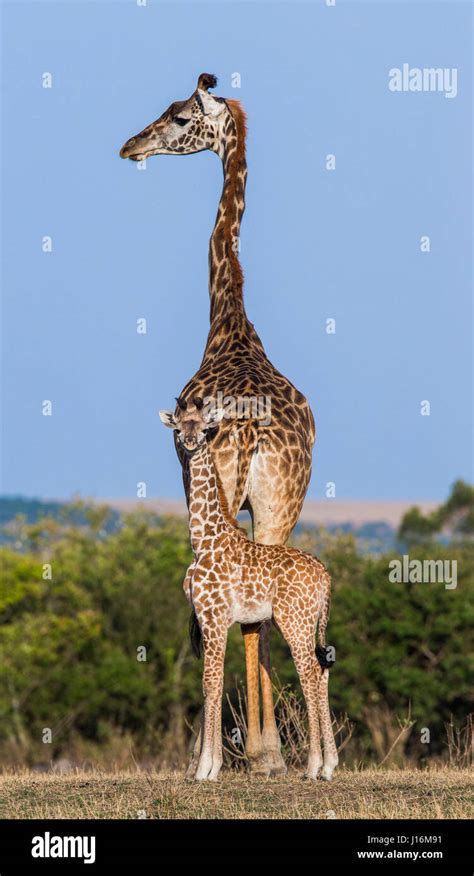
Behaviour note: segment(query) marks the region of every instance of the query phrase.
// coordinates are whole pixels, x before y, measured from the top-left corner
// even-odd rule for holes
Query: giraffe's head
[[[192,401],[177,399],[177,412],[163,410],[159,412],[160,418],[164,425],[174,430],[178,442],[188,453],[192,453],[205,443],[215,432],[224,414],[223,408],[215,408],[208,410],[204,403],[203,399],[196,398]]]
[[[230,112],[225,99],[212,96],[208,89],[216,87],[217,81],[215,75],[203,73],[199,77],[196,89],[188,100],[173,102],[163,114],[139,133],[127,140],[120,152],[121,157],[139,161],[156,154],[189,154],[209,149],[219,153],[224,121]]]

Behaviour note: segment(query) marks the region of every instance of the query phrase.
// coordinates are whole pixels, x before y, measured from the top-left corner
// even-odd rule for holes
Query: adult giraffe
[[[194,399],[232,398],[236,403],[235,415],[225,419],[212,446],[213,458],[232,516],[243,508],[250,512],[254,540],[266,544],[284,544],[297,521],[311,476],[311,455],[315,437],[314,420],[307,400],[269,361],[257,333],[247,317],[243,300],[243,276],[238,256],[239,231],[245,204],[244,198],[247,172],[245,151],[246,117],[238,101],[212,96],[208,91],[217,85],[216,76],[201,73],[196,89],[189,99],[172,103],[162,116],[126,142],[120,151],[121,157],[139,161],[158,154],[189,154],[210,149],[223,160],[224,184],[209,250],[210,329],[200,368],[183,389],[178,403],[181,407],[194,404]],[[246,752],[252,772],[268,775],[286,772],[274,716],[269,643],[271,622],[241,625],[245,646],[248,703]],[[185,490],[189,498],[189,477],[188,462],[182,449],[176,448],[182,465]],[[260,727],[259,676],[262,689],[263,733]],[[269,399],[271,403],[271,416],[265,416]],[[190,771],[195,767],[195,756]]]

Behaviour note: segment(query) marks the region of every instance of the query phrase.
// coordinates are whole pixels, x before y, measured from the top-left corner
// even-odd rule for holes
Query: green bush
[[[132,737],[139,752],[182,759],[189,734],[185,725],[192,722],[201,705],[201,664],[192,656],[188,638],[189,608],[181,586],[191,555],[186,524],[183,520],[138,514],[127,517],[115,532],[103,528],[105,517],[97,514],[86,523],[56,523],[47,519],[30,527],[22,522],[16,550],[0,549],[0,746],[14,748],[18,758],[31,763],[44,749],[41,741],[44,728],[52,728],[53,740],[48,757],[67,751],[71,738],[106,746],[114,728]],[[331,706],[336,713],[347,713],[356,724],[351,756],[380,760],[400,731],[396,720],[410,713],[416,727],[403,740],[404,751],[420,758],[427,755],[415,730],[428,727],[431,735],[429,754],[441,754],[445,743],[444,725],[451,715],[461,724],[469,710],[473,619],[472,611],[473,547],[469,541],[410,548],[410,558],[458,560],[458,587],[447,591],[442,583],[396,584],[389,581],[389,556],[374,558],[357,553],[351,536],[331,537],[314,535],[333,580],[333,599],[328,641],[337,647],[337,663],[331,674]],[[238,627],[229,636],[225,684],[230,693],[244,674],[244,656]],[[274,665],[282,682],[296,683],[295,671],[286,646],[275,632],[272,639]],[[51,578],[44,577],[44,564],[51,565]],[[311,547],[311,537],[304,533],[304,547]],[[138,658],[145,648],[146,661]]]

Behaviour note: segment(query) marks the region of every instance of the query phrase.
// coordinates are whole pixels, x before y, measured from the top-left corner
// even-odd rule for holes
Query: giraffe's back
[[[277,621],[283,612],[291,613],[295,618],[304,614],[311,625],[316,623],[319,612],[330,587],[330,580],[324,565],[309,553],[279,545],[265,545],[252,542],[240,536],[233,552],[232,575],[232,584],[229,591],[232,602],[232,622],[247,623],[255,623],[274,617]]]

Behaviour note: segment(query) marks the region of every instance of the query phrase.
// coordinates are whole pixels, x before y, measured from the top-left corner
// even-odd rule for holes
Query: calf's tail
[[[317,644],[315,650],[317,659],[322,669],[328,669],[335,664],[335,653],[334,648],[330,646],[326,646],[326,630],[330,612],[331,594],[331,586],[329,576],[328,577],[320,614],[318,621],[317,636]]]
[[[189,634],[193,653],[198,659],[201,657],[202,643],[202,634],[200,626],[194,610],[192,610],[189,621]]]

